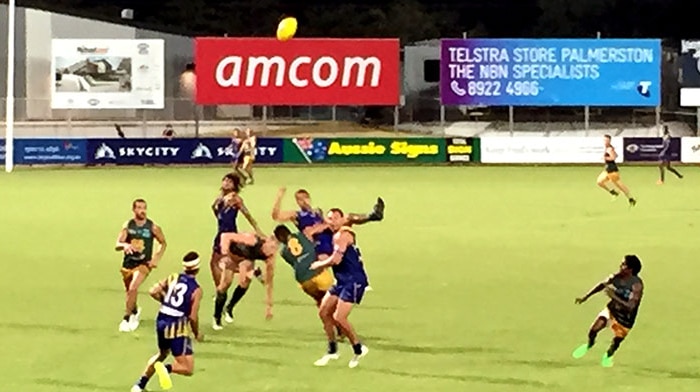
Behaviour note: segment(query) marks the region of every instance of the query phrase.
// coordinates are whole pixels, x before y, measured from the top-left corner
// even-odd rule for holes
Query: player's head
[[[232,137],[236,139],[240,138],[241,130],[238,128],[234,128],[233,132],[232,133]]]
[[[234,173],[227,173],[222,179],[221,190],[227,193],[230,192],[234,192],[238,193],[241,189],[241,180],[239,176]]]
[[[274,232],[274,238],[281,243],[287,243],[288,240],[291,235],[291,232],[287,226],[283,225],[279,225],[275,227]]]
[[[670,135],[670,131],[669,130],[668,125],[663,125],[663,135],[666,136]]]
[[[638,275],[642,268],[641,260],[635,255],[625,255],[622,262],[620,266],[620,271],[623,273],[635,276]]]
[[[603,137],[605,146],[608,147],[611,145],[611,135],[607,134],[606,133]]]
[[[135,199],[132,203],[132,210],[134,214],[135,219],[137,219],[142,220],[146,218],[147,214],[147,204],[145,200],[140,198],[139,199]]]
[[[311,199],[310,195],[308,191],[304,189],[300,189],[295,192],[295,198],[296,202],[300,208],[306,210],[311,209]]]
[[[246,128],[245,130],[245,134],[246,138],[249,138],[253,136],[254,135],[252,129],[250,128]]]
[[[185,273],[192,275],[196,275],[199,271],[200,263],[200,259],[198,253],[193,251],[190,251],[183,257],[182,264]]]
[[[326,218],[326,222],[333,232],[338,231],[344,225],[346,221],[342,210],[338,208],[333,208],[328,211]]]

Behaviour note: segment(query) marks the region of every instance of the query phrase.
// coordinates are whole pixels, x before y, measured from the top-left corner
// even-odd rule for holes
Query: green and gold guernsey
[[[303,233],[292,233],[286,244],[284,244],[280,253],[284,260],[294,268],[295,274],[295,278],[299,283],[303,283],[313,278],[318,272],[310,269],[311,265],[316,259],[315,245]]]
[[[154,235],[153,234],[153,222],[149,219],[141,226],[137,224],[135,220],[132,219],[127,222],[126,228],[127,232],[126,243],[128,243],[134,248],[135,252],[131,254],[125,254],[123,261],[123,268],[130,269],[136,268],[137,266],[148,263],[152,259]]]

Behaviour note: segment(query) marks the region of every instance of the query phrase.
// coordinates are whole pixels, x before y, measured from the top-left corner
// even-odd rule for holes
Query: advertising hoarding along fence
[[[85,164],[87,161],[87,141],[84,139],[18,139],[14,141],[15,149],[15,163],[19,165],[52,164]]]
[[[681,140],[681,161],[684,163],[700,163],[700,137],[683,137]]]
[[[662,138],[636,137],[631,138],[624,138],[624,161],[649,162],[655,162],[659,161],[659,155],[662,150]],[[681,138],[672,138],[669,150],[672,161],[681,161]]]
[[[604,150],[603,139],[599,137],[485,137],[480,139],[481,155],[481,163],[542,163],[546,164],[569,163],[599,163],[603,166],[603,158]],[[612,143],[619,155],[618,163],[623,161],[623,138],[614,136]]]
[[[681,54],[678,59],[682,76],[680,95],[680,100],[681,106],[688,107],[700,107],[700,40],[683,40],[681,43]]]
[[[480,155],[480,139],[476,138],[448,138],[446,141],[446,154],[447,162],[479,162],[481,158]]]
[[[165,101],[164,86],[164,41],[159,39],[55,39],[52,42],[52,98],[51,105],[53,109],[163,109]]]
[[[196,164],[231,163],[233,156],[233,151],[230,145],[230,139],[222,138],[197,139],[89,139],[87,145],[87,163],[92,165],[101,164],[133,165],[154,164]],[[283,139],[269,138],[258,138],[256,163],[283,163]]]
[[[398,105],[400,97],[399,39],[295,39],[284,42],[271,38],[219,38],[203,37],[195,40],[195,62],[197,66],[196,101],[200,104],[309,105]]]
[[[445,39],[441,41],[440,101],[445,105],[534,106],[656,106],[660,105],[661,41],[656,39]]]
[[[295,138],[293,139],[285,139],[284,158],[286,163],[336,163],[341,164],[350,163],[442,163],[446,162],[446,140],[441,138]]]

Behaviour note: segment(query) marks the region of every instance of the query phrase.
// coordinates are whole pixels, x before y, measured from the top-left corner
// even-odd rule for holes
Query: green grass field
[[[325,351],[325,339],[312,302],[297,288],[290,269],[278,259],[274,321],[264,321],[264,291],[257,282],[238,308],[237,323],[216,334],[210,329],[213,287],[207,266],[199,277],[206,294],[201,316],[206,342],[196,345],[196,371],[193,378],[174,377],[175,391],[492,391],[696,391],[700,378],[700,356],[697,278],[697,221],[700,197],[700,169],[681,168],[687,178],[680,182],[671,177],[663,188],[655,185],[657,170],[652,167],[623,167],[623,177],[640,201],[631,211],[623,198],[614,202],[593,184],[600,168],[425,167],[385,168],[260,168],[256,185],[243,190],[246,202],[267,232],[274,228],[269,214],[278,186],[285,185],[291,190],[285,207],[293,207],[291,191],[301,186],[310,190],[315,204],[326,209],[337,205],[352,212],[367,212],[379,194],[387,201],[386,221],[357,228],[358,236],[373,288],[350,318],[371,351],[356,370],[346,368],[352,349],[343,344],[341,360],[324,369],[311,365]],[[179,259],[192,248],[208,257],[216,225],[210,209],[224,168],[132,168],[77,170],[23,170],[0,177],[1,260],[3,264],[0,372],[4,391],[129,391],[155,347],[153,324],[157,304],[143,293],[138,301],[144,309],[142,327],[132,335],[117,332],[123,306],[119,253],[112,248],[121,224],[130,217],[130,200],[141,196],[149,201],[149,216],[161,225],[170,244],[160,268],[149,277],[147,286],[178,268]],[[602,294],[576,307],[573,300],[616,269],[624,253],[633,251],[641,256],[646,289],[636,327],[620,349],[613,369],[603,369],[599,362],[612,334],[603,332],[595,349],[579,362],[571,359],[571,351],[585,340],[587,329],[605,302]],[[155,379],[149,385],[151,391],[159,388]]]

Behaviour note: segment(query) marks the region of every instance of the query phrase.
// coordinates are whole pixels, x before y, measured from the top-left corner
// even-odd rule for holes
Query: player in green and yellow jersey
[[[315,245],[307,236],[300,232],[293,233],[284,225],[278,225],[274,230],[274,234],[276,238],[282,245],[280,253],[283,258],[289,265],[293,267],[295,274],[295,278],[304,292],[316,301],[317,306],[320,306],[321,301],[327,292],[333,285],[333,277],[331,273],[328,269],[324,269],[315,271],[310,269],[312,263],[317,260],[317,255],[315,249]]]
[[[137,305],[138,290],[152,269],[156,268],[167,246],[162,229],[150,219],[147,218],[147,205],[144,199],[135,199],[132,204],[133,218],[126,222],[120,231],[114,250],[124,252],[121,271],[123,282],[126,292],[126,307],[124,316],[118,329],[122,332],[130,332],[138,328],[140,312]],[[154,249],[154,240],[159,243],[158,249]]]
[[[616,188],[623,192],[627,198],[630,206],[635,206],[637,202],[635,198],[631,195],[629,188],[621,181],[619,168],[616,162],[618,156],[612,143],[611,136],[606,134],[604,137],[604,157],[605,165],[604,169],[597,178],[597,185],[609,193],[615,198],[619,197],[619,192],[614,188]],[[613,183],[613,187],[608,187],[608,183]]]

